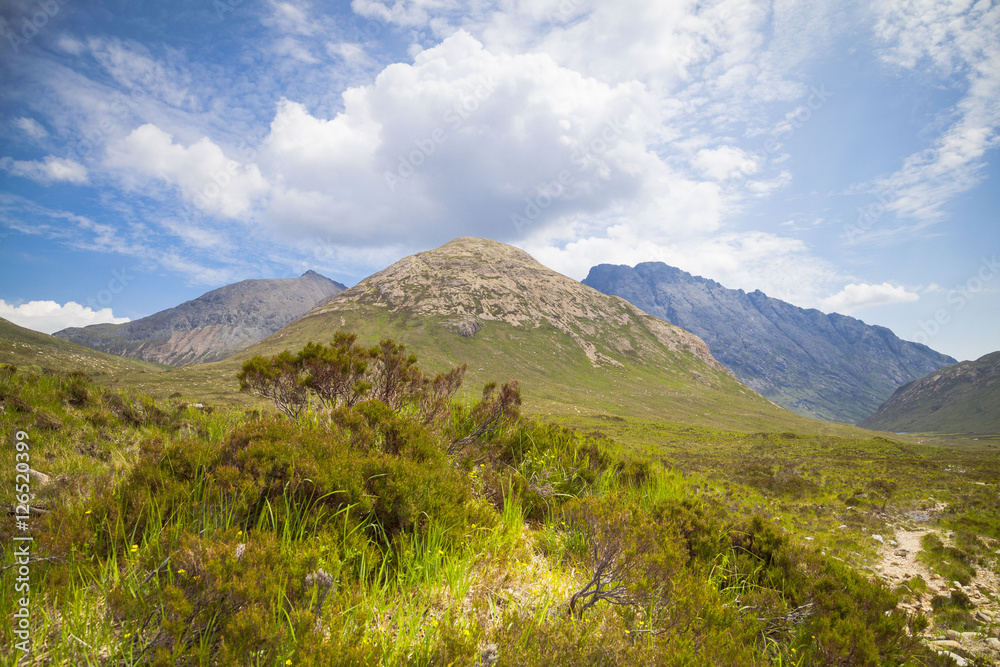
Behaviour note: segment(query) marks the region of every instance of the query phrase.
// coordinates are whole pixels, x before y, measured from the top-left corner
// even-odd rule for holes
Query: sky
[[[463,236],[481,236],[516,245],[558,272],[582,280],[593,265],[661,261],[735,289],[758,290],[802,307],[851,315],[964,361],[1000,348],[1000,1],[901,0],[715,1],[651,0],[418,0],[330,2],[290,0],[0,0],[0,316],[47,334],[68,326],[135,320],[243,278],[292,278],[312,269],[350,286],[401,258]]]

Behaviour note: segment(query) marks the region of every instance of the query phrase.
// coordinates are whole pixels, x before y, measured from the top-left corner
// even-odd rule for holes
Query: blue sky
[[[311,268],[349,285],[407,255],[464,235],[484,236],[522,247],[548,266],[580,280],[594,264],[662,261],[736,289],[759,290],[797,305],[850,314],[958,358],[969,360],[1000,348],[1000,37],[998,2],[885,0],[842,2],[508,0],[499,3],[426,0],[319,2],[240,0],[153,2],[82,0],[6,0],[0,11],[0,316],[42,331],[145,316],[242,278],[297,276]]]

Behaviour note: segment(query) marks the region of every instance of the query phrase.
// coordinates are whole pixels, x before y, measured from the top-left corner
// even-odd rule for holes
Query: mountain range
[[[739,379],[764,396],[797,413],[822,419],[856,423],[872,415],[898,387],[957,361],[920,344],[900,340],[887,328],[869,325],[852,317],[800,308],[757,291],[751,293],[726,288],[715,281],[699,277],[656,261],[630,267],[604,264],[592,268],[584,283],[605,293],[619,296],[645,311],[696,334],[705,341],[715,357]]]
[[[974,361],[968,361],[944,368],[900,387],[880,408],[875,414],[860,423],[862,427],[897,432],[925,432],[991,434],[1000,433],[1000,352],[993,352]]]
[[[79,328],[68,328],[54,333],[57,337],[108,353],[173,366],[219,361],[286,326],[347,287],[310,270],[298,278],[246,280],[219,288],[180,305],[125,324],[100,324]]]
[[[349,289],[312,271],[294,280],[249,280],[220,288],[179,306],[130,323],[62,330],[56,339],[0,322],[1,356],[16,363],[80,367],[97,376],[109,372],[154,392],[159,387],[228,402],[236,398],[235,374],[244,360],[331,339],[336,330],[355,331],[367,345],[389,336],[403,342],[432,370],[468,363],[467,387],[491,380],[519,379],[537,412],[607,419],[614,415],[742,429],[792,423],[781,405],[800,415],[895,431],[936,430],[985,432],[1000,427],[991,421],[996,372],[983,370],[985,360],[942,370],[923,381],[912,382],[955,360],[853,318],[798,308],[757,291],[748,294],[658,263],[594,267],[583,284],[550,270],[517,248],[485,239],[463,238],[405,258]],[[191,368],[161,372],[162,366],[116,367],[112,360],[126,357]],[[118,356],[109,356],[70,344],[61,338]],[[893,399],[871,416],[890,394]]]
[[[475,388],[488,381],[520,380],[526,403],[543,414],[574,414],[605,418],[616,415],[751,429],[795,417],[743,385],[713,357],[705,343],[692,333],[645,313],[621,298],[612,297],[549,269],[518,248],[490,240],[466,237],[454,240],[438,248],[406,257],[327,301],[287,327],[216,366],[231,377],[242,361],[255,354],[270,355],[286,349],[296,351],[310,341],[329,341],[338,330],[356,332],[365,345],[387,336],[402,342],[419,357],[422,366],[437,370],[468,363],[466,387]]]

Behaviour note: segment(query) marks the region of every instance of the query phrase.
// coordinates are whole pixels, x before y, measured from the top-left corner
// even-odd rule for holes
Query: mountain
[[[649,262],[632,267],[603,264],[592,268],[584,283],[607,294],[618,295],[647,312],[695,333],[706,341],[714,356],[743,382],[766,397],[799,414],[829,420],[856,423],[872,414],[899,386],[956,362],[953,358],[938,353],[923,345],[901,340],[887,328],[869,325],[852,317],[799,308],[758,291],[751,293],[726,288],[715,281],[695,276],[662,263]]]
[[[163,367],[151,363],[129,359],[101,352],[39,332],[21,327],[0,317],[0,363],[52,369],[60,372],[83,371],[95,377],[108,376],[120,378],[137,373],[153,373],[162,371]]]
[[[938,370],[925,377],[913,381],[898,389],[879,409],[875,414],[860,423],[862,427],[897,432],[920,432],[1000,434],[1000,352],[994,352],[974,361],[967,361]]]
[[[595,419],[611,419],[614,415],[759,430],[796,417],[742,385],[714,358],[703,341],[691,333],[645,313],[624,300],[606,295],[543,266],[522,250],[498,242],[475,238],[459,238],[433,250],[409,256],[336,296],[281,331],[209,369],[231,384],[240,361],[254,354],[272,355],[285,349],[298,350],[309,341],[329,341],[337,330],[355,331],[366,345],[391,336],[419,356],[421,366],[434,370],[465,363],[469,366],[465,387],[476,392],[483,382],[519,379],[527,404],[538,414],[590,415]],[[196,366],[189,373],[205,374]]]
[[[319,303],[344,290],[345,286],[310,270],[298,278],[246,280],[219,288],[180,305],[128,323],[91,325],[83,328],[69,328],[56,332],[55,336],[98,350],[122,356],[175,366],[221,360],[279,330],[305,314]]]

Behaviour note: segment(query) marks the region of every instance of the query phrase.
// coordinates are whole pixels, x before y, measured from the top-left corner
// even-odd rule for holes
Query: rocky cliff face
[[[956,361],[919,344],[902,341],[885,327],[871,326],[855,318],[796,307],[757,291],[750,293],[725,288],[717,282],[692,275],[662,263],[643,263],[634,267],[606,265],[595,266],[583,282],[603,292],[619,296],[647,312],[690,331],[705,340],[715,357],[744,383],[784,407],[807,416],[855,423],[871,415],[899,386]]]
[[[297,279],[247,280],[219,288],[178,306],[135,321],[119,325],[106,324],[60,330],[55,336],[98,350],[118,355],[175,366],[221,360],[285,327],[331,296],[345,290],[344,286],[310,270]]]
[[[994,352],[974,361],[964,362],[938,370],[925,377],[913,381],[900,388],[869,418],[859,423],[863,427],[898,432],[928,432],[1000,434],[1000,352]]]

